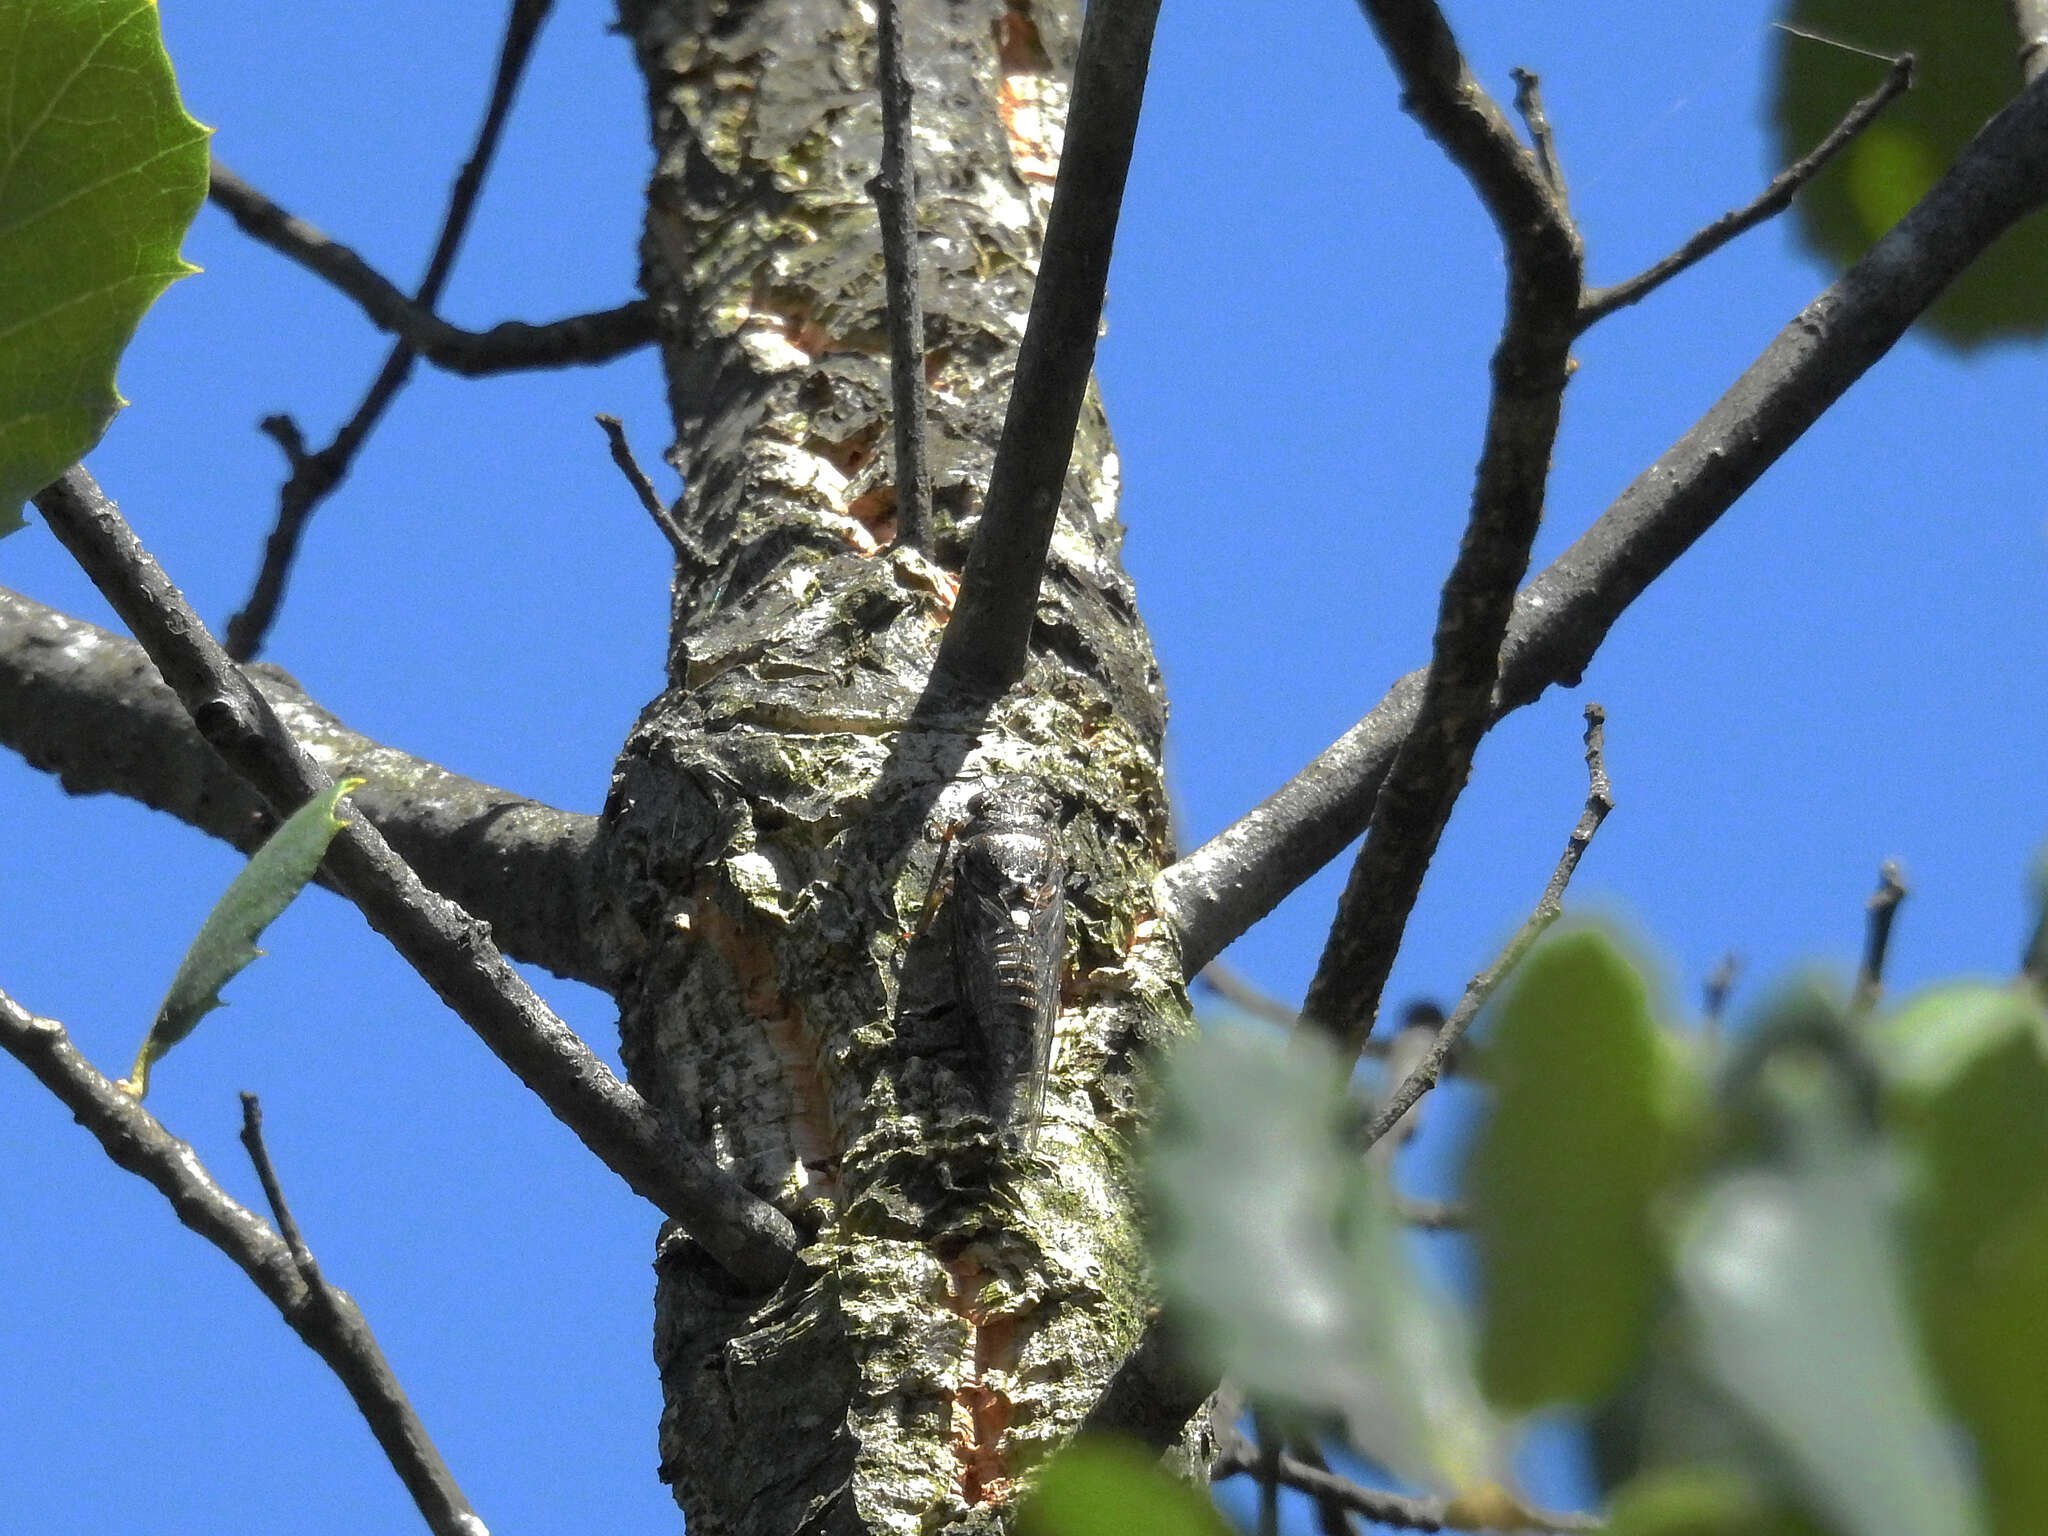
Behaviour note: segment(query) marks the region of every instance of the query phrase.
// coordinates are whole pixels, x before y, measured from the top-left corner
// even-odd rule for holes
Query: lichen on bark
[[[931,555],[893,548],[885,289],[878,219],[867,190],[881,139],[872,10],[855,0],[626,0],[621,16],[647,77],[657,162],[643,247],[643,282],[656,304],[685,491],[667,689],[644,712],[619,759],[599,838],[596,927],[609,951],[630,1078],[672,1124],[793,1215],[809,1243],[775,1297],[739,1297],[684,1233],[665,1232],[658,1260],[656,1352],[664,1386],[661,1461],[695,1532],[910,1532],[1005,1525],[1020,1479],[1072,1429],[1137,1334],[1147,1300],[1130,1166],[1148,1047],[1186,1026],[1177,955],[1150,910],[1154,877],[1169,853],[1159,759],[1164,693],[1119,555],[1117,456],[1092,393],[1075,444],[1024,683],[990,707],[952,705],[925,692],[999,436],[1050,194],[1080,6],[1015,0],[920,0],[906,6],[931,411],[935,536]],[[940,934],[925,919],[945,833],[978,783],[1011,772],[1032,775],[1060,799],[1071,874],[1068,943],[1052,1080],[1036,1153],[1023,1152],[992,1124]]]

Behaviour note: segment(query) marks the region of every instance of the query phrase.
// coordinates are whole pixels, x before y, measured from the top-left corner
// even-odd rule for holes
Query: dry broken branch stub
[[[355,1303],[320,1280],[301,1242],[288,1242],[218,1186],[189,1144],[175,1137],[141,1104],[85,1061],[57,1021],[39,1017],[0,991],[0,1046],[13,1055],[66,1106],[118,1166],[141,1177],[163,1194],[182,1223],[228,1255],[340,1380],[435,1536],[489,1536],[441,1458]]]

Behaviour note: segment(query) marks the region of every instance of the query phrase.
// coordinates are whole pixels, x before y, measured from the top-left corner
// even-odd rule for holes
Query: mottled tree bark
[[[1051,190],[1080,7],[1076,0],[914,0],[906,8],[923,265],[935,512],[932,556],[893,548],[884,273],[877,214],[866,189],[881,137],[872,12],[856,0],[625,0],[621,16],[647,76],[657,159],[643,253],[672,398],[689,554],[677,571],[667,689],[643,714],[620,756],[598,840],[594,928],[618,987],[630,1079],[671,1121],[790,1213],[810,1239],[790,1280],[771,1298],[740,1296],[685,1234],[663,1234],[655,1344],[664,1386],[661,1462],[695,1533],[923,1531],[1003,1522],[1019,1479],[1075,1426],[1137,1334],[1147,1300],[1130,1160],[1148,1047],[1186,1024],[1178,956],[1151,914],[1154,878],[1169,852],[1159,761],[1164,695],[1118,554],[1117,459],[1093,401],[1080,428],[1023,684],[991,707],[967,709],[925,692],[1000,430]],[[1004,1141],[951,974],[943,926],[923,924],[945,830],[988,777],[1021,772],[1058,795],[1072,870],[1063,994],[1045,1123],[1032,1153]]]

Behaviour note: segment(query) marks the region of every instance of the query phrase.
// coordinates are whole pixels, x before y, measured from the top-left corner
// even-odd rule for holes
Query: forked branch
[[[249,599],[228,623],[225,640],[228,653],[239,662],[258,656],[275,618],[307,524],[319,504],[345,479],[360,448],[410,376],[416,353],[410,342],[401,340],[392,350],[353,416],[323,449],[308,451],[297,423],[285,415],[269,416],[261,425],[286,455],[290,474],[280,491],[278,510]],[[418,307],[432,312],[451,270],[538,33],[554,0],[512,0],[490,100],[472,152],[456,177],[436,245],[415,300]]]
[[[1363,1144],[1369,1147],[1388,1134],[1423,1096],[1437,1085],[1451,1056],[1486,1002],[1539,938],[1562,914],[1563,895],[1586,849],[1614,804],[1604,760],[1604,712],[1598,704],[1586,705],[1585,755],[1590,783],[1586,803],[1538,903],[1491,964],[1470,982],[1459,1002],[1437,1032],[1423,1056],[1378,1109],[1363,1134]]]
[[[1634,599],[1677,560],[1906,330],[1954,278],[2018,220],[2048,202],[2048,84],[2038,79],[1985,126],[1913,210],[1799,314],[1685,436],[1639,476],[1581,537],[1521,592],[1502,648],[1494,716],[1530,703],[1555,683],[1576,683],[1614,623]],[[1424,676],[1413,672],[1396,683],[1376,708],[1271,798],[1161,876],[1161,907],[1177,927],[1189,972],[1199,969],[1369,825],[1380,785],[1417,718]]]
[[[602,363],[651,343],[655,336],[653,304],[643,297],[611,309],[540,324],[506,321],[481,332],[459,329],[401,291],[346,246],[283,209],[216,161],[211,168],[210,200],[229,214],[245,233],[315,273],[356,303],[376,327],[397,336],[420,356],[447,371],[468,376]]]
[[[1581,286],[1581,247],[1557,187],[1498,106],[1473,79],[1436,5],[1412,0],[1365,0],[1365,6],[1401,80],[1404,104],[1466,175],[1499,229],[1508,264],[1507,314],[1493,358],[1489,412],[1465,534],[1442,593],[1430,664],[1418,699],[1416,721],[1394,758],[1303,1006],[1305,1022],[1327,1034],[1347,1056],[1356,1054],[1373,1027],[1385,982],[1439,838],[1466,781],[1477,744],[1492,723],[1501,647],[1542,514]]]
[[[780,1211],[745,1190],[699,1149],[681,1142],[537,996],[495,947],[487,929],[457,905],[427,889],[370,823],[356,817],[332,843],[327,858],[342,890],[444,1000],[586,1145],[643,1197],[677,1220],[743,1284],[771,1290],[785,1275],[795,1249],[794,1231]],[[137,637],[215,751],[284,815],[333,782],[296,743],[262,696],[222,650],[84,469],[76,468],[35,498],[49,525]]]
[[[168,1199],[179,1221],[221,1250],[241,1269],[341,1382],[436,1536],[489,1536],[419,1420],[362,1314],[350,1298],[321,1279],[302,1245],[292,1243],[221,1189],[194,1151],[81,1056],[59,1022],[35,1015],[0,991],[0,1044],[34,1074],[99,1142],[114,1163],[148,1181]]]

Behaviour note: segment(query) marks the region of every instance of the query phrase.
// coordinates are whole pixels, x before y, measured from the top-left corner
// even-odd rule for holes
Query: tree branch
[[[1986,125],[1917,206],[1791,322],[1691,430],[1631,484],[1573,545],[1523,589],[1502,649],[1495,716],[1532,702],[1554,683],[1575,684],[1619,615],[1736,501],[1846,389],[1882,356],[1953,279],[2016,221],[2048,201],[2048,85],[2037,80]],[[1178,931],[1187,968],[1197,970],[1366,829],[1385,773],[1415,722],[1424,677],[1414,672],[1398,681],[1377,707],[1272,797],[1161,876],[1161,906]]]
[[[692,562],[694,558],[687,538],[671,509],[663,503],[651,481],[634,457],[621,420],[611,414],[599,413],[594,419],[606,436],[613,461],[634,491],[637,498],[653,520],[679,561]]]
[[[506,954],[570,978],[608,989],[608,970],[583,918],[597,818],[565,812],[456,774],[351,731],[311,700],[282,669],[258,665],[249,678],[329,778],[360,777],[369,781],[349,799],[430,886],[485,921]],[[134,799],[252,854],[278,823],[267,804],[209,748],[139,645],[0,587],[0,743],[77,795],[111,793]]]
[[[793,1258],[796,1235],[782,1212],[748,1192],[698,1148],[678,1141],[637,1093],[624,1084],[540,1000],[494,946],[487,929],[455,904],[430,892],[368,821],[358,818],[338,835],[327,856],[340,887],[442,998],[586,1146],[645,1198],[674,1218],[741,1282],[762,1291],[778,1285]],[[47,522],[138,638],[214,750],[284,815],[332,783],[213,639],[88,474],[77,467],[35,498]]]
[[[290,1243],[215,1183],[190,1145],[172,1136],[154,1116],[83,1060],[59,1022],[38,1017],[0,991],[0,1044],[42,1082],[98,1141],[114,1163],[148,1181],[166,1197],[180,1222],[209,1241],[240,1267],[308,1347],[326,1363],[347,1391],[431,1529],[442,1536],[488,1536],[419,1420],[361,1313],[347,1296],[319,1279],[309,1253],[301,1266]]]
[[[1478,1529],[1463,1520],[1450,1502],[1437,1498],[1416,1498],[1365,1487],[1326,1470],[1317,1469],[1294,1456],[1282,1454],[1272,1470],[1281,1485],[1327,1500],[1376,1522],[1411,1530]],[[1262,1463],[1256,1450],[1240,1442],[1225,1448],[1210,1468],[1213,1482],[1239,1475],[1261,1475]],[[1517,1528],[1554,1532],[1595,1531],[1602,1525],[1597,1517],[1527,1511],[1529,1518],[1519,1521]]]
[[[899,0],[877,0],[878,71],[882,114],[881,170],[867,185],[880,215],[890,338],[896,497],[896,543],[929,553],[931,538],[924,335],[916,209],[916,178],[910,149],[912,89],[903,58],[903,28]]]
[[[1492,362],[1492,397],[1466,532],[1442,593],[1433,649],[1413,727],[1395,756],[1303,1006],[1304,1019],[1353,1056],[1371,1031],[1387,976],[1443,828],[1468,777],[1472,755],[1491,722],[1502,642],[1538,528],[1569,362],[1582,270],[1580,242],[1556,190],[1499,107],[1474,81],[1441,14],[1424,0],[1364,0],[1403,86],[1403,102],[1469,179],[1500,231],[1508,264],[1507,314]]]
[[[250,597],[226,627],[225,648],[236,661],[247,661],[259,654],[275,617],[307,523],[320,502],[346,478],[356,453],[410,376],[416,353],[403,339],[392,350],[354,415],[323,449],[307,453],[299,427],[289,416],[272,416],[260,424],[285,453],[290,473],[280,492],[277,515]],[[554,0],[512,0],[488,106],[472,153],[457,175],[434,251],[415,299],[419,307],[430,311],[435,307],[471,218],[482,183],[540,27]]]
[[[247,234],[316,274],[357,304],[374,325],[408,343],[419,356],[449,372],[474,377],[516,371],[603,363],[652,343],[655,335],[652,301],[638,298],[614,308],[541,324],[507,321],[480,332],[458,328],[407,296],[345,245],[284,210],[215,160],[211,170],[210,197]]]
[[[1878,886],[1866,903],[1866,934],[1865,947],[1854,990],[1852,1007],[1859,1013],[1866,1013],[1875,1008],[1882,995],[1884,971],[1897,910],[1908,892],[1900,867],[1895,861],[1887,859],[1881,864]]]
[[[1581,332],[1617,310],[1634,304],[1674,277],[1703,260],[1734,239],[1789,207],[1795,195],[1912,83],[1916,60],[1910,53],[1895,57],[1884,82],[1872,93],[1856,103],[1819,145],[1777,175],[1751,203],[1727,213],[1697,232],[1674,251],[1631,279],[1608,287],[1588,289],[1581,297],[1576,327]]]
[[[1541,935],[1561,916],[1563,895],[1587,846],[1614,805],[1604,762],[1604,712],[1598,704],[1586,705],[1585,753],[1590,783],[1584,809],[1538,903],[1492,963],[1474,979],[1421,1058],[1373,1116],[1362,1137],[1367,1148],[1394,1129],[1414,1105],[1438,1083],[1447,1062],[1482,1007]]]
[[[1023,674],[1043,573],[1094,356],[1116,227],[1138,122],[1159,0],[1097,0],[1087,8],[1053,202],[1002,434],[952,618],[941,642],[932,682],[971,698],[996,698]]]

